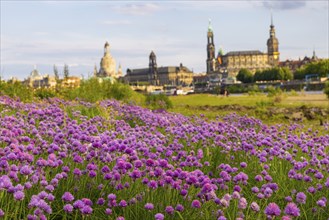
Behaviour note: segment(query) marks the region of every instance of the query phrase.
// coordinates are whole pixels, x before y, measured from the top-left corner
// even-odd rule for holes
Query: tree
[[[69,77],[69,66],[66,64],[64,64],[64,77],[65,79]]]
[[[328,100],[329,98],[329,81],[326,81],[324,91],[325,95],[326,93]]]
[[[316,74],[320,77],[326,77],[329,73],[329,59],[325,59],[320,61],[307,64],[306,65],[301,67],[295,71],[294,76],[295,79],[305,79],[305,76],[308,75]]]
[[[285,67],[282,68],[284,72],[284,80],[292,80],[294,77],[292,73],[289,68]]]
[[[59,75],[58,70],[55,64],[53,68],[55,78],[57,82],[59,79]]]
[[[253,76],[252,72],[247,69],[244,69],[244,68],[240,70],[237,76],[237,79],[242,82],[245,83],[252,83],[253,81]]]

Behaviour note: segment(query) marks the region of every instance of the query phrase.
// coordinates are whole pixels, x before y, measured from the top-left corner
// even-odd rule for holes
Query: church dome
[[[30,77],[32,78],[36,78],[40,77],[40,75],[37,69],[35,69],[30,73]]]

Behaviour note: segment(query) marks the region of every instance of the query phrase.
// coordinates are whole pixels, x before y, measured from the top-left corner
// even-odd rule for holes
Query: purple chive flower
[[[52,185],[48,185],[44,188],[47,190],[51,192],[54,191],[54,186]]]
[[[194,208],[201,208],[201,204],[199,200],[193,200],[191,206]]]
[[[296,204],[294,203],[288,203],[285,209],[285,214],[287,214],[287,215],[295,217],[300,216],[300,211]]]
[[[264,213],[267,215],[272,216],[279,216],[281,213],[281,211],[279,207],[276,203],[270,203],[265,209]]]
[[[124,220],[126,219],[122,216],[120,216],[115,219],[117,220]]]
[[[148,187],[154,189],[156,189],[158,186],[157,182],[154,180],[150,180],[152,181],[148,182]]]
[[[119,206],[122,207],[126,207],[127,206],[127,202],[125,200],[121,200],[119,203]]]
[[[83,208],[85,205],[83,201],[79,200],[75,201],[73,204],[74,208],[79,209]]]
[[[292,202],[293,201],[291,197],[292,196],[289,196],[285,197],[285,200],[288,202]]]
[[[241,209],[246,209],[247,205],[248,204],[246,199],[242,197],[242,198],[239,199],[238,208]]]
[[[0,210],[0,217],[3,217],[5,214],[3,210],[1,208]]]
[[[240,166],[243,168],[247,167],[247,163],[246,162],[242,162],[241,161]]]
[[[88,205],[85,205],[81,210],[80,208],[81,213],[85,215],[89,215],[92,214],[93,209]]]
[[[96,204],[100,205],[104,205],[105,203],[105,199],[103,198],[99,198],[96,203]]]
[[[151,203],[146,203],[144,207],[146,210],[153,210],[154,209],[154,205]]]
[[[251,188],[253,189],[251,189],[253,193],[259,193],[259,188],[255,186],[253,187]]]
[[[258,182],[263,181],[263,177],[260,175],[256,175],[255,178],[256,182],[257,180]]]
[[[24,192],[20,191],[18,191],[14,193],[14,199],[19,201],[23,200],[25,196]]]
[[[321,199],[317,201],[317,205],[321,207],[325,207],[326,205],[326,201],[322,199]]]
[[[32,169],[27,165],[25,165],[21,167],[20,172],[22,175],[30,175],[32,173]]]
[[[111,200],[115,200],[116,199],[116,195],[112,193],[108,195],[108,199]]]
[[[155,220],[163,220],[164,219],[164,215],[162,213],[158,213],[156,214],[155,215]]]
[[[303,192],[299,192],[298,194],[297,192],[296,199],[297,204],[298,203],[305,204],[306,202],[306,196]]]
[[[179,212],[185,211],[184,210],[184,206],[180,204],[177,204],[177,205],[175,209]]]
[[[65,206],[64,204],[63,210],[68,213],[72,213],[73,211],[73,206],[70,204],[66,204]]]
[[[175,209],[171,206],[167,206],[165,209],[165,212],[169,214],[170,215],[174,214]]]
[[[74,196],[69,192],[65,192],[62,197],[62,200],[66,202],[72,202],[74,200]]]
[[[28,214],[27,219],[30,220],[36,220],[39,218],[35,215]]]
[[[250,206],[251,209],[256,212],[259,212],[260,208],[258,204],[256,202],[252,202]]]
[[[112,213],[112,209],[108,208],[106,208],[105,213],[107,215],[111,215]]]

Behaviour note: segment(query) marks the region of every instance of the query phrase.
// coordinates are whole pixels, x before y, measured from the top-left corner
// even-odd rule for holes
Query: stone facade
[[[270,27],[270,36],[267,42],[267,53],[264,53],[258,50],[244,51],[232,51],[225,54],[220,50],[216,59],[214,54],[215,48],[213,41],[214,34],[210,22],[209,23],[207,37],[207,58],[206,62],[207,66],[207,75],[222,74],[224,77],[231,76],[235,77],[242,68],[248,69],[254,73],[258,70],[262,70],[273,67],[279,65],[279,44],[278,40],[275,35],[275,29],[272,21]],[[228,74],[226,76],[222,73]]]
[[[125,81],[130,84],[142,83],[156,86],[173,85],[177,86],[182,85],[184,86],[189,85],[193,82],[193,72],[186,67],[181,64],[178,66],[173,66],[157,67],[156,56],[152,50],[149,57],[149,67],[140,69],[128,69],[125,77]]]

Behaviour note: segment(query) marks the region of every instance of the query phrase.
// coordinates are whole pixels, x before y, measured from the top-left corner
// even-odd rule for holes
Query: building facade
[[[170,85],[179,86],[186,86],[192,84],[193,80],[193,72],[186,67],[181,64],[178,66],[172,66],[158,67],[155,53],[152,51],[149,56],[149,68],[133,69],[128,69],[125,77],[125,81],[130,84],[144,84],[158,86]]]
[[[45,75],[41,75],[35,66],[33,71],[32,71],[27,79],[23,81],[23,84],[36,89],[37,88],[54,88],[56,85],[56,80],[54,76],[51,76],[47,74]]]
[[[222,50],[220,49],[216,59],[214,54],[215,48],[213,39],[214,37],[213,30],[211,26],[210,21],[209,23],[207,35],[207,58],[206,62],[207,66],[207,74],[210,75],[216,74],[225,73],[229,76],[235,77],[242,68],[248,69],[254,73],[258,70],[262,70],[273,67],[279,65],[279,43],[275,33],[275,28],[271,20],[270,31],[270,36],[267,42],[267,53],[262,52],[258,50],[242,51],[232,51],[224,54]]]

